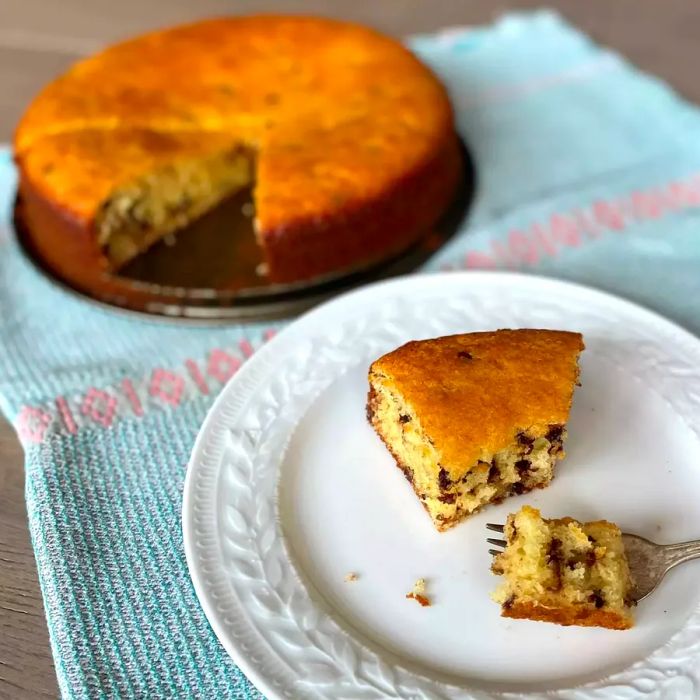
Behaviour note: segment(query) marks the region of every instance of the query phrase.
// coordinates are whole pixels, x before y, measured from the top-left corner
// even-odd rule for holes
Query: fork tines
[[[500,539],[491,538],[487,538],[488,543],[496,546],[505,548],[507,544],[506,540]],[[491,523],[487,523],[486,527],[489,530],[501,533],[505,532],[504,531],[504,526],[499,524]],[[500,554],[502,550],[493,549],[489,549],[489,553],[494,556]]]

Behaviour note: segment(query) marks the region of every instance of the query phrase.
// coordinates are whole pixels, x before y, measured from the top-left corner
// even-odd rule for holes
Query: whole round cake
[[[114,46],[75,65],[36,96],[19,123],[14,140],[23,221],[33,246],[49,265],[81,289],[98,290],[116,271],[161,238],[182,228],[243,188],[253,186],[255,233],[272,282],[306,281],[380,259],[406,248],[434,224],[454,196],[462,163],[447,92],[429,69],[399,43],[365,27],[323,18],[270,16],[215,19],[148,34]]]

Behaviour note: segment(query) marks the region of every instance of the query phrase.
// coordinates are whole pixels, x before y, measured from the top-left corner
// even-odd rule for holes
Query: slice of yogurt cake
[[[550,483],[556,461],[564,456],[565,427],[579,371],[577,359],[584,346],[581,334],[561,331],[524,329],[462,334],[408,343],[373,362],[369,372],[368,419],[413,487],[438,530],[446,530],[482,506]]]

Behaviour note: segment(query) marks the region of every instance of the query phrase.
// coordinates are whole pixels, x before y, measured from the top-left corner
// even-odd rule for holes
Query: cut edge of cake
[[[211,210],[227,198],[254,183],[255,158],[251,150],[238,143],[228,148],[185,158],[175,158],[121,184],[111,191],[101,205],[95,218],[97,241],[112,269],[117,270],[167,235],[179,231]]]

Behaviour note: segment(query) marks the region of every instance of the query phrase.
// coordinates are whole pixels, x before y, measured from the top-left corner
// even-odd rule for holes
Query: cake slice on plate
[[[546,621],[567,625],[594,626],[627,630],[633,623],[631,608],[634,604],[631,598],[632,584],[621,532],[617,526],[606,521],[581,523],[571,518],[544,520],[537,509],[525,505],[518,513],[509,515],[504,529],[505,551],[496,555],[492,567],[494,573],[504,576],[505,581],[491,597],[501,604],[503,617]]]
[[[565,427],[579,371],[576,359],[584,347],[581,334],[571,332],[527,329],[463,334],[409,343],[374,361],[369,370],[368,418],[413,487],[438,530],[446,530],[482,506],[550,483],[556,461],[564,456]]]
[[[129,285],[118,280],[124,265],[164,237],[179,231],[233,195],[252,187],[253,223],[268,280],[280,284],[306,282],[366,267],[403,253],[428,233],[453,201],[463,177],[463,159],[449,95],[434,73],[400,42],[356,24],[326,18],[264,14],[255,16],[214,18],[151,32],[114,45],[81,62],[41,90],[25,112],[15,132],[14,156],[18,169],[21,219],[30,242],[44,262],[75,286],[102,297],[129,294]]]

